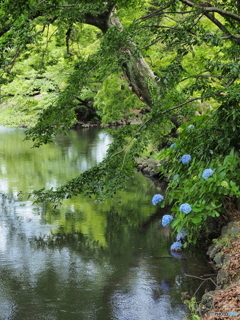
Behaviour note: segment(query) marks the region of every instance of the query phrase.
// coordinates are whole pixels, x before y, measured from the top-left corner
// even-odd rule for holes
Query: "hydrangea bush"
[[[169,181],[168,187],[162,205],[172,205],[172,218],[170,222],[173,231],[177,236],[176,240],[185,247],[189,244],[197,244],[201,234],[206,233],[209,227],[211,221],[226,213],[225,205],[227,200],[240,206],[239,202],[240,196],[240,139],[232,140],[232,133],[220,132],[219,125],[216,118],[210,119],[205,116],[198,116],[190,132],[187,123],[183,124],[178,131],[179,137],[174,148],[166,148],[160,152],[159,157],[162,162],[161,171]],[[204,121],[206,118],[210,122]],[[232,130],[230,125],[228,130]],[[181,234],[184,229],[185,233]],[[229,136],[228,140],[225,139]]]

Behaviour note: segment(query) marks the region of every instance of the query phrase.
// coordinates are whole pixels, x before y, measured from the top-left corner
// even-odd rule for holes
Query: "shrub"
[[[179,132],[179,137],[176,141],[174,148],[167,148],[161,151],[159,155],[162,165],[160,169],[169,181],[163,205],[172,205],[172,214],[174,218],[171,222],[171,226],[177,235],[185,228],[187,235],[187,242],[182,246],[185,246],[190,243],[196,244],[199,239],[201,232],[205,233],[209,230],[210,221],[215,220],[218,222],[219,218],[222,214],[226,214],[225,204],[228,202],[234,203],[238,209],[238,201],[240,194],[239,181],[240,183],[240,160],[239,156],[240,140],[236,138],[239,131],[233,132],[230,124],[226,123],[223,131],[219,125],[219,112],[222,117],[222,111],[217,110],[216,112],[208,116],[198,116],[193,126],[189,132],[189,124],[186,123],[181,126]],[[227,117],[225,111],[225,120],[231,122],[231,109],[229,109],[229,117]],[[240,130],[240,121],[237,126]],[[240,119],[240,111],[238,108],[239,117]]]

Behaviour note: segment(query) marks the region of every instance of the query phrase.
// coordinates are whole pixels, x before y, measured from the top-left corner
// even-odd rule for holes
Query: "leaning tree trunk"
[[[151,96],[151,87],[157,88],[156,78],[153,72],[139,52],[136,47],[135,43],[129,40],[129,42],[125,43],[124,46],[120,47],[118,51],[119,63],[127,80],[129,84],[130,89],[144,102],[151,107],[153,102]],[[96,15],[85,15],[85,23],[98,27],[103,33],[107,32],[109,28],[113,27],[117,27],[118,31],[120,32],[124,29],[120,21],[116,16],[116,12],[113,6],[110,6],[106,12]]]

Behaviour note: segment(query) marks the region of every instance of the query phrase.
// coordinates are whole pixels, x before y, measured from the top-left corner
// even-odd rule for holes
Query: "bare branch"
[[[198,3],[198,4],[193,2],[189,0],[179,0],[183,3],[193,8],[198,8],[202,10],[205,15],[205,12],[213,12],[218,13],[223,16],[225,17],[229,17],[237,21],[240,21],[240,15],[234,13],[220,8],[207,6],[204,6],[204,3]]]
[[[176,109],[180,108],[189,103],[193,102],[193,101],[201,99],[201,97],[196,97],[198,98],[194,98],[187,101],[179,105],[173,107],[162,112],[160,113],[163,114],[164,114]]]
[[[172,27],[161,25],[150,25],[152,26],[144,25],[146,26],[142,26],[136,29],[137,30],[144,28],[153,28],[151,27],[158,28],[162,28],[175,30],[188,32],[188,33],[198,36],[196,33],[189,31],[183,28],[177,27]]]
[[[29,35],[30,38],[34,37],[39,34],[43,33],[45,31],[46,25],[43,25],[42,29],[38,31],[33,34]]]
[[[163,13],[162,9],[160,9],[146,16],[140,18],[135,21],[141,20],[144,21],[152,18],[156,16],[159,16],[163,14],[188,14],[193,12],[191,11],[164,11]]]
[[[227,28],[217,19],[211,14],[209,13],[204,13],[205,16],[210,20],[224,33],[230,38],[234,37],[233,36]]]
[[[6,73],[10,74],[16,62],[18,57],[19,57],[20,53],[20,46],[18,46],[15,53],[12,62],[11,60],[11,64],[9,68],[4,70]]]
[[[227,11],[216,7],[201,7],[205,14],[205,12],[213,12],[218,13],[223,16],[226,17],[232,18],[234,20],[240,22],[240,17],[239,15],[232,12]]]
[[[217,13],[226,18],[231,18],[236,21],[240,22],[240,15],[236,14],[232,12],[228,11],[215,7],[206,7],[203,5],[197,4],[189,0],[179,0],[183,3],[193,8],[200,9],[203,14],[210,20],[224,33],[228,36],[228,39],[233,40],[238,44],[240,43],[240,36],[235,36],[217,19],[209,12]]]
[[[215,75],[211,74],[196,74],[198,75],[194,75],[186,77],[182,79],[181,78],[181,82],[185,81],[191,78],[197,78],[201,77],[205,78],[203,77],[207,78],[209,77],[210,78],[217,78],[224,79],[224,78],[228,79],[232,77],[230,76]],[[235,78],[234,82],[236,80]]]
[[[40,6],[42,3],[46,2],[46,0],[44,0],[40,1],[40,2],[36,4],[36,7]]]
[[[199,286],[193,295],[194,297],[198,291],[203,284],[208,280],[209,280],[216,286],[218,285],[213,281],[211,277],[203,279],[202,277],[195,276],[186,274],[184,273],[185,276],[195,278],[200,280],[203,281]]]
[[[74,54],[71,52],[70,51],[70,40],[72,29],[72,27],[69,27],[66,33],[66,42],[67,54],[72,55]]]
[[[67,4],[65,5],[59,5],[59,7],[65,7],[63,8],[68,7],[75,7],[77,5],[74,4],[70,5],[72,4]]]
[[[240,13],[240,0],[238,0],[236,1],[238,13]]]
[[[138,19],[135,21],[141,20],[143,21],[151,18],[158,15],[163,14],[161,13],[171,5],[173,1],[170,1],[167,5],[151,13],[149,13],[149,14]]]
[[[231,18],[236,21],[240,22],[240,15],[236,14],[232,12],[228,11],[215,7],[206,7],[203,5],[197,4],[189,0],[179,0],[183,3],[193,8],[197,8],[201,9],[202,13],[207,17],[222,31],[229,36],[236,39],[236,38],[239,39],[239,37],[237,37],[233,36],[225,26],[217,19],[209,12],[218,13],[221,15],[221,16]]]
[[[238,78],[239,77],[234,77],[236,78],[233,78],[230,82],[226,84],[223,84],[221,85],[227,88],[233,84]]]

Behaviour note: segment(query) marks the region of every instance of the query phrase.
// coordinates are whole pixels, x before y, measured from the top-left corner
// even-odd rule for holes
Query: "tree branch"
[[[151,18],[155,16],[159,15],[172,4],[173,1],[170,1],[167,5],[151,13],[149,13],[149,14],[138,19],[135,21],[141,20],[143,21]]]
[[[70,51],[70,40],[72,29],[72,27],[69,27],[66,33],[66,42],[67,54],[71,55],[75,55],[71,52]]]
[[[236,77],[232,79],[229,83],[223,84],[221,85],[224,86],[226,88],[227,88],[233,84],[238,78],[239,77]]]
[[[240,22],[240,17],[239,15],[232,12],[227,11],[216,7],[201,7],[201,8],[205,14],[206,11],[207,12],[213,12],[218,13],[224,17],[228,17],[231,18],[236,21]]]
[[[218,285],[213,281],[211,277],[203,279],[202,277],[195,276],[186,274],[185,272],[184,274],[185,276],[195,278],[200,280],[203,281],[199,286],[193,295],[194,297],[198,291],[203,284],[208,280],[212,281],[212,283],[216,286]]]
[[[194,98],[182,103],[182,104],[175,106],[160,113],[163,114],[168,113],[170,111],[180,108],[189,103],[193,102],[193,101],[201,99],[201,97],[196,97],[198,98]]]
[[[191,78],[201,78],[199,77],[206,78],[216,78],[225,79],[223,78],[229,79],[232,77],[230,76],[215,75],[211,74],[196,74],[198,75],[194,75],[186,77],[182,79],[181,78],[181,82],[185,81]]]
[[[136,131],[132,138],[127,144],[124,148],[111,156],[112,157],[117,155],[123,152],[124,152],[134,139],[137,134],[148,122],[152,120],[152,118],[150,118],[146,120]]]
[[[239,44],[240,38],[239,36],[235,36],[231,34],[229,30],[217,19],[209,12],[217,13],[224,17],[226,17],[234,19],[236,21],[240,22],[240,15],[234,13],[215,7],[206,7],[203,5],[199,5],[189,0],[179,0],[183,3],[193,8],[197,8],[201,9],[202,13],[210,20],[224,33],[230,38],[228,39],[232,39],[236,40],[237,44]]]
[[[233,36],[227,28],[217,19],[211,14],[209,13],[204,13],[204,15],[216,25],[221,31],[227,35],[229,39],[237,39],[240,37],[234,36]]]
[[[238,13],[240,13],[240,0],[237,0],[236,2]]]
[[[183,28],[177,27],[172,27],[161,25],[150,25],[152,26],[144,25],[146,26],[142,26],[136,29],[137,30],[144,28],[153,28],[151,27],[158,28],[162,28],[174,30],[183,31],[187,32],[194,35],[199,36],[199,35],[195,33],[190,31]]]
[[[115,156],[125,151],[134,139],[138,132],[149,122],[153,120],[152,118],[149,118],[136,130],[133,136],[124,148],[123,148],[119,151],[112,155],[111,157]],[[201,97],[197,97],[189,100],[179,105],[173,107],[162,112],[161,113],[162,115],[178,108],[180,108],[189,103],[193,102],[193,101],[201,99]]]

